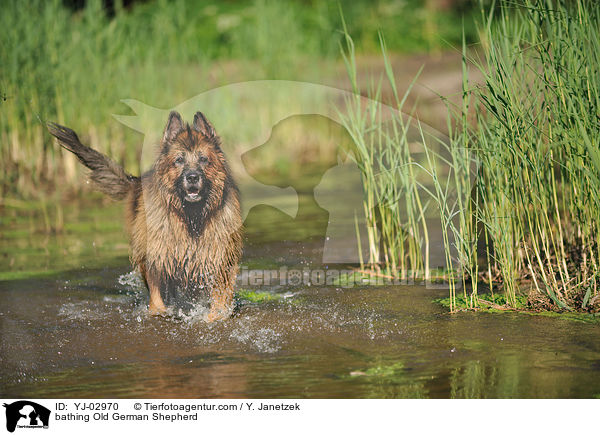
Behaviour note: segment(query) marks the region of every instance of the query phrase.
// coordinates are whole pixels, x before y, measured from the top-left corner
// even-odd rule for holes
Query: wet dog
[[[127,200],[126,217],[130,238],[132,263],[141,272],[150,294],[149,312],[162,314],[173,300],[183,298],[193,302],[204,294],[209,295],[211,304],[206,320],[211,321],[227,318],[232,312],[235,281],[242,249],[242,227],[239,192],[232,177],[215,129],[202,113],[196,112],[192,126],[184,123],[179,113],[171,112],[161,141],[159,154],[151,169],[139,177],[128,174],[124,169],[106,156],[82,144],[73,130],[53,123],[48,124],[49,132],[57,138],[61,146],[75,154],[80,161],[91,170],[89,176],[97,188],[113,198]]]

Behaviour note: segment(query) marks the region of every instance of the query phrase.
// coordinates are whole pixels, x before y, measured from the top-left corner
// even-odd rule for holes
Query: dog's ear
[[[193,128],[207,138],[213,138],[217,135],[213,126],[201,112],[196,112],[193,123]]]
[[[163,143],[172,141],[183,128],[183,121],[180,114],[175,111],[171,111],[164,131],[163,138]]]

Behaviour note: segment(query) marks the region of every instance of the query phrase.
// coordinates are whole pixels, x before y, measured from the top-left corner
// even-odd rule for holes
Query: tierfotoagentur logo
[[[242,265],[237,281],[239,286],[246,288],[276,285],[280,287],[317,286],[333,286],[347,288],[367,285],[371,286],[382,285],[414,285],[416,280],[412,271],[408,271],[405,277],[387,277],[380,275],[370,276],[358,273],[355,268],[336,268],[327,266],[323,268],[307,267],[298,268],[282,266],[277,269],[251,269]],[[441,282],[444,277],[444,271],[434,270],[430,277],[429,287],[433,287],[436,282]]]
[[[42,428],[47,429],[49,425],[50,414],[50,410],[43,406],[31,401],[22,400],[7,404],[2,404],[6,409],[6,427],[9,432],[14,432],[16,428],[22,428],[31,429]]]

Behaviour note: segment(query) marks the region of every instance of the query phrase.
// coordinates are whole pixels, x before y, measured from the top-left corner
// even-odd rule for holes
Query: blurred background
[[[227,101],[216,101],[205,92],[236,83],[257,80],[289,80],[358,92],[393,105],[396,97],[385,72],[380,35],[385,39],[387,57],[394,68],[396,94],[403,95],[417,76],[403,108],[442,133],[447,133],[447,107],[440,95],[460,99],[462,82],[461,49],[463,30],[467,45],[479,40],[476,24],[484,7],[476,0],[300,1],[231,0],[119,1],[95,0],[7,0],[0,11],[0,119],[0,255],[1,277],[11,279],[94,265],[127,264],[128,248],[122,222],[122,206],[94,191],[86,179],[85,170],[70,153],[60,148],[45,129],[45,122],[54,121],[76,130],[82,142],[110,156],[136,176],[147,168],[150,135],[122,120],[147,117],[152,129],[161,132],[169,109],[177,107],[187,119],[197,110],[203,110],[236,156],[263,143],[267,145],[244,155],[243,164],[257,184],[293,187],[299,195],[298,218],[294,219],[269,205],[255,206],[246,219],[246,257],[253,258],[252,244],[262,250],[266,241],[296,240],[300,261],[305,261],[304,243],[314,237],[321,250],[329,214],[315,203],[312,192],[326,170],[337,164],[337,146],[348,137],[339,124],[318,116],[299,118],[283,123],[271,122],[273,112],[292,112],[292,104],[303,105],[310,97],[298,86],[296,92],[257,100],[237,95]],[[343,26],[352,38],[356,54],[355,73],[350,74],[342,53],[348,54]],[[131,99],[142,103],[133,109],[122,101]],[[380,86],[379,96],[372,94]]]
[[[9,1],[0,10],[0,75],[0,187],[3,198],[66,198],[86,188],[74,159],[58,148],[44,129],[43,123],[50,120],[67,125],[76,130],[85,143],[108,154],[135,174],[140,172],[141,135],[115,121],[111,114],[132,114],[120,100],[134,98],[153,107],[168,109],[204,91],[235,82],[263,79],[295,80],[351,89],[341,54],[342,14],[356,48],[359,85],[365,89],[384,75],[378,32],[383,33],[398,79],[399,87],[408,86],[421,67],[425,67],[417,87],[410,95],[411,103],[420,100],[418,112],[422,121],[442,130],[446,129],[446,110],[437,93],[451,95],[461,89],[460,45],[464,28],[467,43],[476,40],[475,17],[481,14],[479,2],[468,0],[311,1],[213,0],[165,1],[51,0]],[[384,85],[381,98],[386,100],[387,93]]]

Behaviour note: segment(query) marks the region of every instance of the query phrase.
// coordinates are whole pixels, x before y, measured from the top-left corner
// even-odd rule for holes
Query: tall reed
[[[429,145],[423,134],[428,167],[427,171],[432,181],[431,195],[437,203],[442,227],[443,246],[446,262],[446,277],[449,283],[450,301],[450,310],[454,311],[456,305],[456,296],[457,280],[461,285],[466,306],[474,309],[478,304],[478,278],[479,266],[477,250],[479,236],[476,215],[478,196],[475,187],[478,164],[477,151],[473,144],[472,132],[469,127],[469,110],[472,98],[468,78],[466,42],[463,35],[462,48],[462,92],[459,105],[453,104],[444,97],[448,108],[447,123],[449,135],[447,140],[439,142],[441,153],[435,152]],[[447,175],[443,181],[438,173],[441,167],[445,167]],[[470,297],[466,292],[470,287]]]
[[[469,201],[459,204],[465,193],[457,195],[457,211],[442,207],[456,240],[459,261],[458,276],[471,276],[471,294],[467,305],[477,305],[477,239],[484,239],[489,285],[493,286],[492,269],[498,272],[506,303],[512,307],[519,307],[518,295],[533,292],[549,298],[542,308],[584,309],[598,292],[598,260],[600,167],[598,163],[600,72],[599,26],[600,6],[590,1],[524,0],[520,5],[506,0],[484,12],[480,31],[483,59],[473,56],[468,60],[483,76],[483,85],[468,84],[465,65],[467,52],[463,43],[463,103],[457,136],[451,133],[450,166],[459,175],[464,164],[471,161],[470,153],[478,165],[476,190]],[[474,121],[467,122],[469,100],[474,106]],[[456,307],[456,302],[451,275],[451,308]],[[463,185],[459,178],[454,181],[458,193]],[[456,216],[460,225],[454,227],[450,218]],[[530,302],[540,298],[530,295]],[[457,139],[463,146],[456,148]]]
[[[415,189],[420,188],[427,191],[438,207],[450,286],[451,311],[457,307],[456,284],[462,283],[465,303],[472,308],[477,306],[480,269],[478,246],[484,241],[487,280],[491,286],[502,287],[507,306],[518,307],[527,293],[532,304],[546,297],[543,308],[586,310],[591,302],[597,301],[600,261],[600,5],[589,0],[525,0],[520,4],[505,0],[486,11],[482,9],[481,50],[469,52],[463,39],[463,84],[461,105],[448,107],[449,141],[437,140],[438,150],[433,145],[435,137],[422,135],[426,162],[415,160],[407,151],[406,127],[409,123],[397,117],[392,124],[402,135],[388,135],[377,115],[377,104],[368,103],[362,108],[359,96],[349,104],[346,126],[357,143],[359,165],[363,173],[365,188],[365,210],[371,210],[382,202],[387,204],[388,214],[370,216],[372,261],[384,265],[385,269],[392,272],[418,264],[419,254],[409,253],[409,264],[388,253],[393,250],[404,256],[402,245],[407,240],[397,233],[395,242],[382,234],[386,226],[401,216],[389,202],[403,203],[409,218],[397,226],[426,240],[427,227]],[[400,113],[404,99],[398,98],[385,48],[382,41],[383,61]],[[355,84],[356,77],[351,40],[346,35],[348,46],[347,66]],[[468,63],[478,69],[483,79],[478,83],[468,81]],[[430,181],[419,180],[414,171],[415,166],[424,169]],[[375,176],[380,167],[396,176]],[[422,249],[424,245],[419,242],[413,247]]]
[[[345,45],[342,51],[354,93],[345,103],[344,109],[340,111],[340,119],[354,142],[354,157],[362,175],[364,194],[364,209],[369,248],[369,256],[364,266],[374,268],[387,276],[407,278],[430,278],[429,248],[429,232],[426,219],[426,204],[423,200],[418,178],[419,166],[411,153],[410,144],[411,130],[416,131],[412,118],[403,112],[412,83],[404,95],[400,96],[388,55],[383,35],[380,33],[380,46],[385,69],[385,76],[392,91],[393,107],[381,104],[381,83],[370,88],[368,98],[362,98],[358,84],[354,43],[344,24]]]
[[[585,308],[590,298],[597,293],[599,218],[598,189],[600,185],[598,160],[600,73],[600,8],[597,3],[585,0],[572,2],[548,0],[526,0],[519,7],[510,2],[502,2],[497,16],[490,14],[482,30],[484,59],[474,62],[484,75],[484,86],[475,92],[487,116],[480,116],[474,131],[482,167],[480,189],[482,201],[479,217],[491,239],[493,255],[491,259],[499,269],[509,305],[516,305],[515,293],[529,286],[524,277],[529,276],[536,291],[546,295],[560,308]]]

